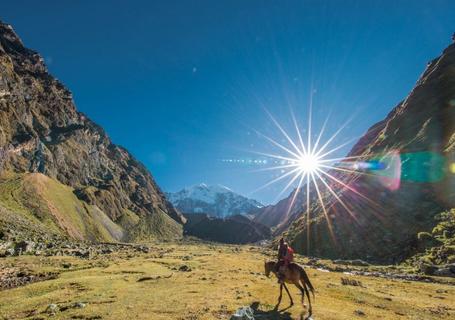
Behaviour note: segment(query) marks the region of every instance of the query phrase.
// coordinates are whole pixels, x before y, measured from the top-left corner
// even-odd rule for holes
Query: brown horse
[[[314,288],[311,283],[306,272],[302,267],[295,263],[290,263],[283,274],[284,276],[284,281],[280,283],[280,292],[277,305],[276,305],[275,309],[277,309],[281,302],[282,296],[282,291],[284,287],[289,297],[291,302],[291,307],[293,304],[293,300],[287,287],[285,283],[293,284],[301,291],[302,297],[302,304],[304,304],[304,297],[305,293],[309,302],[309,314],[307,318],[311,317],[312,313],[312,307],[311,300],[309,294],[310,290],[312,294],[314,300]],[[265,263],[265,274],[268,278],[271,272],[275,274],[278,278],[277,274],[276,261],[269,261]]]

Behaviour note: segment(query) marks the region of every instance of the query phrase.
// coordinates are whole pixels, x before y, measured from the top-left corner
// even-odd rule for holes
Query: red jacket
[[[287,264],[290,263],[293,261],[293,257],[294,251],[287,243],[283,243],[285,244],[279,246],[278,251],[278,260],[280,261],[284,261],[286,265]]]

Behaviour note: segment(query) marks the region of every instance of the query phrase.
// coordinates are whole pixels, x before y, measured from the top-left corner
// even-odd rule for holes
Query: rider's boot
[[[284,275],[280,272],[279,271],[277,275],[278,281],[276,281],[280,284],[284,283]]]

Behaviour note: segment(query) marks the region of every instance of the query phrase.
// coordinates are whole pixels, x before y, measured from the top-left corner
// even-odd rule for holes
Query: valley
[[[294,306],[281,312],[273,311],[278,295],[278,285],[275,277],[265,278],[263,265],[265,260],[274,258],[275,253],[265,248],[246,245],[242,246],[207,243],[187,239],[177,242],[143,244],[139,247],[111,245],[112,250],[96,253],[86,258],[66,256],[25,255],[0,259],[1,273],[0,278],[3,284],[9,272],[26,278],[33,274],[43,273],[52,274],[53,278],[6,290],[0,290],[0,319],[46,319],[51,316],[55,319],[177,319],[181,320],[228,319],[239,307],[251,305],[256,308],[256,319],[296,319],[307,311],[299,304],[300,296],[296,287],[289,287],[295,302]],[[313,260],[297,255],[296,260],[303,265],[311,263],[306,269],[316,291],[316,298],[313,304],[313,319],[329,320],[376,319],[453,319],[455,312],[455,280],[448,278],[429,278],[442,283],[434,283],[347,274],[342,272],[328,272],[327,268],[335,271],[337,265],[327,260]],[[350,266],[352,270],[391,271],[388,267],[368,267]],[[289,306],[288,297],[284,294],[280,310]]]
[[[322,128],[314,145],[312,128],[313,95],[318,91],[311,86],[308,126],[301,128],[309,140],[303,139],[292,109],[287,121],[296,132],[289,135],[271,115],[265,120],[254,110],[254,121],[267,133],[277,131],[281,136],[270,138],[233,122],[230,99],[239,93],[218,94],[215,89],[232,87],[225,81],[208,79],[186,90],[209,70],[183,65],[185,59],[169,58],[167,45],[160,49],[167,57],[152,68],[144,68],[142,60],[129,54],[143,52],[134,45],[135,31],[123,38],[112,37],[117,45],[128,39],[126,54],[104,70],[103,79],[120,81],[104,92],[104,84],[83,93],[82,107],[112,130],[116,139],[129,145],[136,155],[112,141],[105,130],[76,108],[72,92],[48,71],[52,59],[26,47],[11,25],[0,21],[0,320],[88,319],[227,320],[241,307],[251,307],[256,320],[304,319],[309,307],[301,305],[298,289],[289,286],[295,303],[292,307],[285,292],[279,309],[275,307],[280,289],[276,278],[264,274],[264,262],[276,259],[276,244],[282,236],[294,250],[280,250],[282,262],[295,252],[295,261],[306,269],[316,292],[311,320],[394,319],[455,319],[455,34],[439,55],[428,63],[409,94],[376,124],[362,123],[369,129],[354,140],[336,136],[346,125],[324,122],[321,127],[336,132],[330,139]],[[255,192],[272,192],[284,197],[267,206],[252,198]],[[126,94],[110,101],[115,107],[99,106],[96,97],[115,93]],[[68,78],[62,66],[73,63],[65,54],[52,68]],[[266,140],[283,153],[278,154],[256,152]],[[244,196],[221,184],[190,183],[215,180],[229,183]],[[324,155],[349,148],[342,158],[324,159]],[[364,91],[369,96],[384,94],[351,84],[356,92]],[[261,190],[283,179],[284,189]],[[206,98],[207,110],[198,109],[197,95]],[[166,66],[154,81],[151,76],[161,62]],[[90,70],[98,65],[89,58],[85,67]],[[75,86],[93,75],[82,73]],[[352,114],[354,106],[344,107],[340,113]],[[243,154],[242,144],[258,159]],[[93,49],[89,39],[78,46]],[[321,119],[327,110],[314,108]],[[259,178],[252,173],[261,171],[270,174]],[[175,188],[176,192],[164,192],[163,186]],[[281,107],[284,101],[266,98]],[[412,74],[401,70],[398,79]],[[299,78],[289,73],[296,87]],[[132,72],[120,80],[122,70]],[[137,90],[145,96],[128,96]],[[161,179],[158,185],[149,169]],[[278,106],[274,112],[285,118]],[[334,140],[333,149],[323,151]],[[157,89],[163,81],[166,90]],[[217,113],[221,104],[227,108]],[[253,184],[263,185],[254,191]],[[200,59],[189,59],[192,65]],[[249,101],[238,101],[250,107]],[[373,71],[367,78],[377,77]]]

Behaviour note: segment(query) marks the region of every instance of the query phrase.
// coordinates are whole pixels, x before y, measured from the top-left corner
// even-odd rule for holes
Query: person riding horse
[[[286,283],[295,285],[300,291],[302,295],[302,304],[304,304],[304,300],[305,294],[308,299],[309,306],[308,311],[308,316],[304,319],[310,319],[312,314],[312,303],[310,297],[310,291],[314,300],[315,292],[314,288],[311,283],[307,274],[301,266],[293,262],[294,250],[285,242],[284,238],[281,237],[278,248],[278,262],[274,261],[264,261],[264,270],[267,277],[272,273],[278,278],[278,282],[280,285],[280,291],[277,304],[275,308],[276,311],[281,302],[283,288],[285,289],[290,299],[291,307],[294,303],[292,297],[286,285]]]
[[[293,262],[293,249],[285,242],[284,238],[281,238],[279,242],[278,251],[278,262],[276,265],[276,272],[278,277],[278,281],[279,283],[283,282],[284,276],[284,274],[290,263]]]

